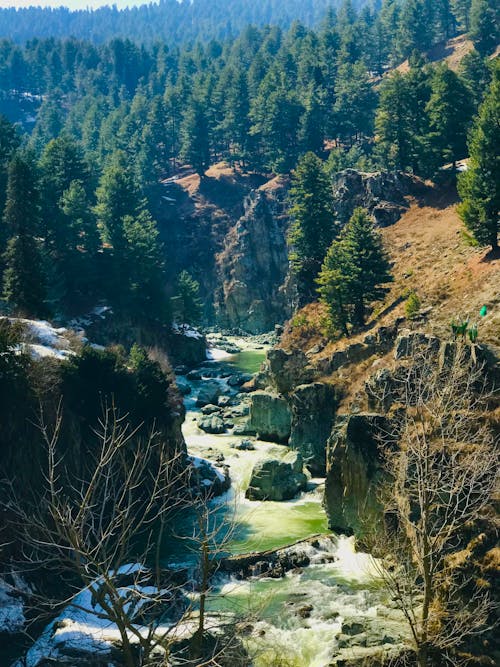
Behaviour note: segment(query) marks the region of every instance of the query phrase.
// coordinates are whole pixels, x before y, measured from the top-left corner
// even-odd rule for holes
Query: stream
[[[337,536],[328,545],[330,563],[314,564],[314,548],[310,546],[311,565],[288,573],[282,578],[250,578],[244,581],[238,581],[227,576],[216,581],[209,603],[209,611],[217,614],[228,612],[250,619],[244,641],[255,667],[325,667],[336,664],[333,657],[350,658],[368,656],[381,647],[390,654],[405,635],[402,618],[376,580],[372,558],[368,554],[356,553],[353,537]],[[191,393],[185,397],[186,415],[183,431],[189,454],[228,466],[231,479],[231,489],[211,502],[221,516],[234,521],[235,529],[226,548],[232,555],[282,547],[316,534],[328,532],[326,515],[322,506],[322,479],[310,479],[307,490],[291,501],[278,502],[246,500],[245,494],[254,464],[265,457],[282,457],[288,450],[285,446],[227,433],[218,435],[206,433],[196,426],[202,412],[196,406],[196,399],[205,382],[218,370],[225,376],[230,365],[239,372],[256,373],[267,351],[253,347],[250,339],[236,342],[244,348],[242,352],[230,355],[218,350],[212,352],[213,360],[202,367],[211,369],[210,377],[189,381]],[[185,551],[174,549],[164,557],[170,566],[184,565],[189,557]],[[249,396],[229,387],[226,380],[219,376],[222,389],[244,405],[249,405]],[[233,445],[243,439],[250,439],[256,449],[250,451],[235,449]],[[237,425],[248,418],[243,416],[230,419]]]

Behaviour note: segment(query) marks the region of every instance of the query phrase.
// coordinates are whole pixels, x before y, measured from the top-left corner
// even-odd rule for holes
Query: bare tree
[[[120,417],[114,407],[106,407],[96,432],[95,448],[87,453],[84,469],[75,475],[75,467],[64,457],[60,440],[62,414],[60,406],[54,428],[50,429],[40,415],[40,427],[47,452],[47,465],[43,489],[28,496],[25,488],[21,497],[12,484],[9,504],[15,515],[17,532],[22,538],[24,560],[33,569],[43,568],[59,575],[67,592],[64,600],[43,598],[44,607],[52,611],[68,604],[114,624],[119,632],[125,667],[152,664],[159,649],[164,655],[175,636],[175,623],[159,624],[167,603],[175,606],[179,589],[170,581],[160,562],[162,540],[167,522],[186,501],[187,476],[183,452],[172,452],[153,429],[145,438],[139,435],[140,427],[132,428],[125,417]],[[92,610],[81,606],[82,590],[90,593],[94,602]]]
[[[499,466],[499,441],[488,418],[498,396],[488,383],[484,366],[477,363],[474,349],[459,341],[439,353],[429,348],[412,351],[409,364],[395,375],[392,397],[397,397],[402,408],[393,431],[382,436],[388,482],[383,495],[385,518],[382,553],[389,557],[379,563],[378,573],[403,613],[410,629],[419,667],[427,667],[432,664],[459,664],[458,651],[466,640],[488,629],[493,604],[488,594],[476,586],[471,576],[454,566],[453,555],[467,546],[465,531],[486,515],[498,480]]]

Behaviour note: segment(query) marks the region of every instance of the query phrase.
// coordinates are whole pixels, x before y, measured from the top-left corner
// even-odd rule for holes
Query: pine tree
[[[470,36],[476,49],[483,57],[490,54],[498,44],[500,40],[500,9],[497,0],[472,0],[470,12]]]
[[[336,226],[334,221],[333,200],[330,183],[325,170],[323,162],[313,153],[309,152],[300,159],[296,169],[293,173],[290,197],[292,205],[289,212],[292,219],[292,224],[289,239],[292,249],[291,256],[292,268],[297,278],[298,289],[302,300],[306,302],[314,297],[314,291],[315,279],[318,273],[327,250],[336,232]]]
[[[465,156],[467,130],[472,114],[472,110],[469,93],[465,85],[457,75],[444,64],[436,68],[432,81],[432,93],[426,108],[430,123],[430,128],[435,137],[434,143],[444,161],[451,161],[454,167],[457,160]]]
[[[156,223],[147,210],[142,210],[135,216],[124,216],[123,221],[123,228],[127,246],[126,255],[126,278],[123,282],[121,300],[126,310],[132,315],[133,319],[140,321],[146,320],[164,323],[169,317],[165,293],[164,257]]]
[[[467,228],[471,231],[478,242],[484,245],[490,245],[494,251],[498,249],[500,202],[500,64],[496,62],[493,72],[493,80],[470,133],[468,142],[470,158],[467,171],[460,175],[458,181],[458,189],[462,202],[459,207],[459,213]]]
[[[392,281],[389,261],[383,246],[381,237],[375,229],[372,221],[364,209],[357,208],[337,239],[333,241],[327,253],[317,280],[322,302],[327,305],[333,326],[346,334],[348,333],[348,324],[357,327],[363,326],[365,322],[367,305],[382,298],[385,292],[384,285]]]
[[[200,287],[199,282],[194,279],[187,271],[182,271],[178,277],[177,284],[175,302],[176,318],[182,324],[197,324],[200,322],[202,313],[202,303],[199,295]]]
[[[10,237],[4,254],[5,270],[3,276],[3,291],[5,300],[19,313],[25,315],[42,315],[46,313],[45,300],[45,280],[43,272],[41,252],[37,238],[40,226],[39,213],[39,194],[36,170],[30,158],[16,153],[9,165],[6,202],[4,213],[4,223]]]
[[[65,311],[74,309],[81,295],[82,287],[80,283],[81,273],[76,267],[80,265],[81,255],[80,247],[82,239],[78,219],[65,214],[62,207],[62,197],[72,184],[78,182],[88,195],[93,186],[90,170],[83,156],[80,146],[67,136],[63,135],[47,143],[40,160],[41,184],[41,203],[46,251],[50,259],[50,272],[51,300]]]
[[[210,164],[210,131],[208,118],[203,104],[199,101],[193,99],[189,105],[182,122],[181,131],[181,157],[192,165],[192,166],[202,179]]]

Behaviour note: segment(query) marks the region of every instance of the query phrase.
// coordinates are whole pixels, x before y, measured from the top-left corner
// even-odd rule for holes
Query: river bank
[[[306,667],[322,667],[377,654],[397,654],[404,639],[405,629],[402,618],[381,587],[377,585],[372,558],[367,554],[357,552],[353,537],[331,535],[318,546],[304,545],[302,550],[308,561],[306,566],[293,568],[280,577],[257,573],[242,581],[233,575],[218,575],[211,593],[209,609],[212,614],[228,613],[253,620],[246,625],[244,642],[255,667],[267,667],[278,664]],[[265,358],[268,347],[261,340],[225,338],[226,342],[240,348],[241,352],[230,352],[214,346],[209,352],[210,364],[204,364],[199,379],[187,379],[191,390],[185,398],[186,414],[183,431],[189,454],[206,459],[228,471],[231,481],[230,491],[212,501],[223,517],[235,525],[234,533],[225,548],[233,555],[279,549],[327,530],[327,519],[323,507],[323,479],[309,477],[307,488],[291,501],[250,501],[245,495],[253,467],[259,462],[270,458],[283,457],[290,451],[285,446],[260,440],[252,435],[238,435],[238,426],[246,422],[250,396],[228,385],[228,370],[256,373]],[[221,417],[231,416],[232,427],[221,433],[207,433],[199,427],[204,414],[196,402],[207,381],[220,383],[222,394],[232,404],[220,411]],[[181,562],[185,554],[176,554],[168,563]],[[229,415],[236,410],[241,416]],[[247,445],[241,449],[242,439]]]

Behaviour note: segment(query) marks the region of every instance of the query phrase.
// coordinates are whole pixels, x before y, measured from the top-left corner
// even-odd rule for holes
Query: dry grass
[[[394,280],[384,302],[379,305],[376,312],[382,312],[400,297],[415,291],[420,298],[422,310],[430,309],[425,319],[414,324],[418,328],[443,337],[451,337],[450,321],[456,316],[467,315],[479,324],[479,342],[487,343],[495,348],[500,348],[500,257],[490,258],[487,249],[472,246],[464,233],[463,225],[456,211],[454,191],[433,190],[425,201],[412,203],[409,209],[396,224],[380,231],[393,262]],[[281,342],[281,347],[307,349],[323,340],[321,321],[325,309],[318,304],[311,304],[297,314],[295,321],[305,319],[304,327],[288,325]],[[347,339],[330,340],[317,357],[324,357],[353,343],[361,342],[367,334],[367,329]],[[405,301],[383,316],[372,318],[368,326],[391,325],[396,318],[405,316]],[[489,309],[486,317],[480,319],[479,312],[484,304]]]

